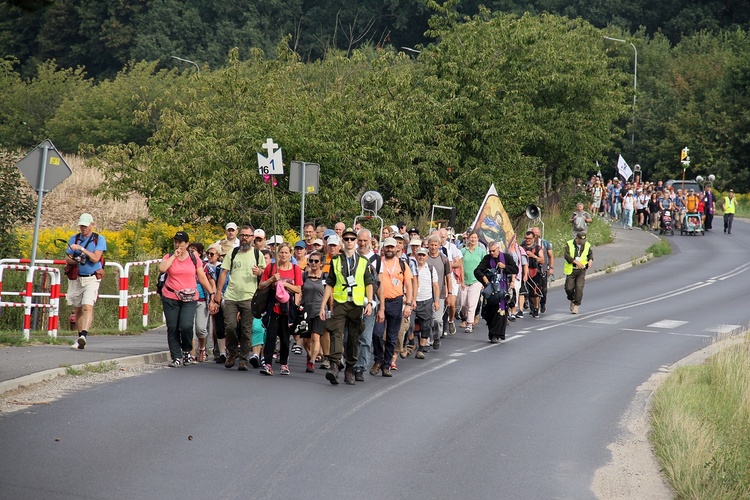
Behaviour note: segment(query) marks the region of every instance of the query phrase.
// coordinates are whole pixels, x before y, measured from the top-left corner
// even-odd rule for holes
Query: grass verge
[[[654,395],[653,403],[651,440],[667,477],[675,491],[675,498],[698,498],[727,499],[750,498],[750,337],[746,333],[740,342],[719,352],[702,365],[678,368]]]
[[[646,252],[653,254],[654,257],[659,257],[671,254],[671,247],[669,243],[662,237],[659,242],[655,243],[649,247]]]
[[[72,376],[80,376],[93,373],[107,373],[116,370],[118,366],[115,361],[109,361],[105,362],[103,361],[97,364],[88,364],[80,368],[76,368],[71,366],[66,366],[66,374]]]

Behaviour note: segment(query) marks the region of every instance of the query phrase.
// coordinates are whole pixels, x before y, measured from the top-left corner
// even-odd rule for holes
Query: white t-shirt
[[[436,269],[426,263],[420,268],[418,268],[418,282],[419,282],[416,300],[419,302],[433,299],[433,290],[432,283],[438,283],[438,277]]]

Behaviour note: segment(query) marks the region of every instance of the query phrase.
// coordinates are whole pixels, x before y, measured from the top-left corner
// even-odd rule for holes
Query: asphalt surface
[[[365,374],[365,381],[352,386],[327,384],[323,371],[304,373],[304,356],[290,356],[291,376],[266,377],[209,363],[177,369],[165,369],[72,393],[50,404],[0,416],[1,498],[138,498],[315,498],[334,495],[355,498],[453,499],[458,498],[595,498],[591,478],[612,458],[607,446],[623,437],[622,417],[632,411],[638,389],[650,376],[709,344],[717,333],[735,331],[750,320],[746,302],[750,225],[740,222],[734,235],[674,236],[674,255],[612,274],[589,274],[580,315],[571,315],[558,279],[550,295],[549,310],[538,319],[525,318],[510,325],[506,342],[490,345],[483,322],[470,334],[460,332],[445,339],[440,350],[428,352],[426,360],[402,359],[392,379]],[[620,257],[607,256],[606,247],[595,251],[595,269],[614,270],[614,263],[630,264],[656,239],[637,230],[618,233]],[[670,498],[642,493],[618,498]],[[642,238],[642,248],[635,250],[635,238]]]
[[[0,348],[0,394],[21,387],[47,380],[66,373],[66,367],[75,366],[114,360],[123,365],[168,361],[167,351],[166,328],[161,327],[152,331],[137,335],[114,335],[98,336],[93,333],[89,335],[87,346],[84,350],[72,349],[68,346],[42,345]],[[586,275],[590,278],[602,273],[606,274],[630,268],[638,261],[645,259],[646,249],[659,240],[654,234],[640,230],[624,230],[618,225],[613,225],[614,242],[609,244],[594,248],[594,265]],[[556,265],[557,280],[549,285],[553,288],[563,285],[562,261]],[[72,336],[65,336],[65,330],[60,330],[59,336],[73,341],[76,337]],[[510,324],[508,333],[512,334],[514,326]]]

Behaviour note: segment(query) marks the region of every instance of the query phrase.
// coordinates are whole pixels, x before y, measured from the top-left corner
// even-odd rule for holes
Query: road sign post
[[[289,190],[292,192],[301,192],[300,234],[304,236],[305,206],[306,194],[317,194],[319,186],[319,175],[320,165],[316,163],[292,161],[290,167],[290,181]]]

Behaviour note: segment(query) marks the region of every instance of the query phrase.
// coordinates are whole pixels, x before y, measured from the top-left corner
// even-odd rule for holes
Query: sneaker
[[[442,338],[446,338],[448,335],[448,331],[446,330],[442,332],[441,337]]]
[[[337,385],[339,384],[338,377],[339,370],[337,364],[332,364],[329,370],[327,371],[326,375],[326,379],[333,385]]]
[[[360,382],[364,382],[364,370],[362,369],[356,369],[354,373],[354,377],[355,381]]]
[[[309,373],[314,373],[315,369],[315,366],[313,362],[309,361],[306,365],[306,372]]]
[[[256,354],[252,354],[249,360],[250,365],[254,368],[259,368],[261,364],[259,356]]]
[[[385,377],[392,377],[391,369],[388,367],[383,367],[382,370],[382,376]]]
[[[532,308],[531,311],[531,316],[535,318],[539,317],[539,313],[538,309],[534,308]]]
[[[521,319],[524,317],[524,314],[522,310],[518,310],[520,311],[516,314],[516,318]]]
[[[490,339],[490,343],[495,344],[499,343],[499,338],[495,337],[491,337]]]
[[[236,354],[229,354],[229,355],[226,360],[224,365],[227,369],[232,368],[235,364],[235,363],[237,356]]]
[[[547,310],[546,305],[545,303],[543,306],[542,304],[540,311],[542,314],[546,313]]]
[[[467,326],[465,329],[465,333],[473,333],[473,326]]]
[[[189,353],[185,353],[183,359],[183,364],[186,366],[194,363],[195,362],[195,358]]]
[[[167,365],[170,367],[179,367],[182,365],[182,361],[179,359],[172,359],[172,361]]]
[[[226,363],[227,357],[225,353],[221,353],[216,360],[217,363]]]
[[[273,371],[272,366],[271,364],[265,364],[263,368],[261,369],[259,373],[264,375],[271,376],[273,375]]]
[[[381,364],[375,362],[369,372],[371,374],[369,375],[376,376],[381,370]]]
[[[451,321],[448,326],[448,331],[450,335],[454,335],[456,333],[456,329],[455,322]]]
[[[514,314],[509,314],[508,316],[508,320],[512,322],[516,320],[516,315]]]
[[[290,375],[290,371],[288,365],[282,363],[280,371],[280,375]]]
[[[417,359],[425,359],[425,355],[424,351],[420,349],[416,352],[415,357]]]
[[[437,350],[439,349],[441,344],[441,339],[439,338],[437,338],[433,340],[432,348],[435,350]]]
[[[83,350],[85,347],[87,343],[87,340],[85,336],[81,335],[77,340],[77,348],[81,350]]]
[[[248,371],[248,362],[244,360],[240,360],[238,368],[239,371]]]
[[[578,314],[579,310],[579,306],[577,305],[573,305],[572,310],[572,314]]]
[[[331,365],[329,360],[326,356],[320,364],[319,367],[321,369],[329,370],[331,367]]]
[[[390,366],[390,370],[394,371],[398,370],[397,365],[394,361]]]

